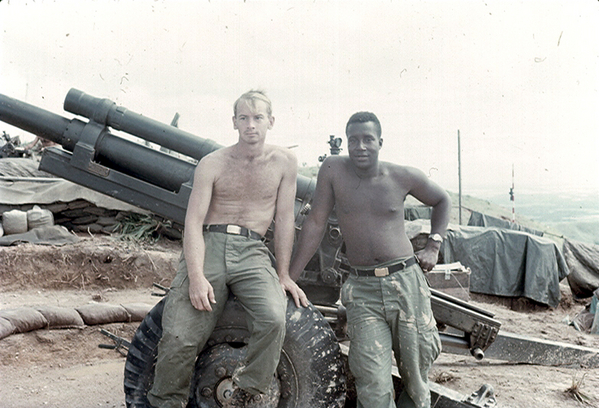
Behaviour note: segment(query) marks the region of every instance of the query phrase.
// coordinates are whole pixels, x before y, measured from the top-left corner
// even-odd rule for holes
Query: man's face
[[[253,107],[246,102],[248,101],[242,101],[237,108],[237,114],[233,118],[234,129],[238,130],[239,134],[241,140],[248,144],[263,143],[265,139],[267,131],[272,128],[274,121],[274,117],[268,116],[267,105],[264,101],[257,100]]]
[[[379,151],[382,145],[382,138],[379,136],[376,125],[372,122],[367,122],[363,123],[354,123],[350,124],[347,130],[348,150],[349,157],[357,168],[368,168],[377,163],[378,159]]]

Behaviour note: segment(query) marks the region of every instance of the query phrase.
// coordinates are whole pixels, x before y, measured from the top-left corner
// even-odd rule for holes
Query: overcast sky
[[[458,129],[461,135],[463,193],[485,188],[509,191],[513,164],[517,189],[548,188],[566,190],[575,187],[599,189],[599,4],[596,0],[532,1],[284,1],[44,1],[0,0],[0,92],[70,118],[74,116],[61,108],[70,87],[111,100],[131,110],[169,124],[176,111],[180,113],[179,128],[228,146],[238,139],[231,122],[233,101],[250,88],[263,88],[272,99],[276,124],[267,137],[270,143],[294,147],[300,163],[316,166],[318,156],[328,153],[328,135],[344,136],[345,122],[358,109],[376,112],[382,123],[384,141],[381,159],[418,167],[447,189],[458,192]],[[12,135],[20,133],[0,122],[0,130],[8,129]]]

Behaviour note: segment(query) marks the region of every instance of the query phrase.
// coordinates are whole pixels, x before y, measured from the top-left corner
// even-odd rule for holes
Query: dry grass
[[[434,377],[433,381],[438,384],[443,384],[451,382],[457,380],[456,376],[450,373],[445,371],[441,371]]]
[[[585,405],[592,406],[592,402],[589,396],[586,395],[582,390],[584,380],[586,373],[584,373],[579,380],[576,375],[572,380],[572,385],[567,389],[564,392],[568,397],[573,399],[581,404]]]

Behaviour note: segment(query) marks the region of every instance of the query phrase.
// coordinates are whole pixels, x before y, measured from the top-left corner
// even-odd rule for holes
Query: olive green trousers
[[[213,287],[216,299],[212,312],[196,310],[192,305],[189,296],[189,282],[186,263],[182,253],[177,274],[168,293],[162,319],[163,334],[158,346],[158,355],[153,386],[148,395],[149,402],[156,408],[186,407],[190,392],[189,388],[197,355],[201,352],[212,332],[224,308],[230,290],[238,299],[248,315],[248,326],[251,332],[245,364],[233,374],[233,380],[240,387],[254,393],[267,391],[277,367],[284,339],[287,300],[271,262],[267,247],[260,241],[240,236],[214,232],[204,232],[206,246],[204,274]]]
[[[362,278],[352,274],[343,285],[341,297],[342,302],[347,309],[348,325],[348,333],[350,338],[349,365],[356,382],[358,408],[396,408],[392,375],[392,359],[394,354],[399,372],[402,380],[403,390],[398,399],[398,407],[403,408],[429,408],[431,403],[428,381],[428,372],[441,350],[441,344],[431,306],[431,294],[422,270],[417,263],[407,268],[384,277],[367,276]],[[372,269],[391,265],[400,262],[406,258],[367,267],[354,267],[358,269]]]

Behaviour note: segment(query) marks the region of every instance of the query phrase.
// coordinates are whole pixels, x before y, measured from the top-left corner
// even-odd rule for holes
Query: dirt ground
[[[0,248],[0,309],[45,305],[76,307],[92,302],[119,304],[136,302],[155,304],[160,298],[152,295],[152,282],[168,285],[173,275],[180,248],[179,242],[162,241],[156,245],[135,245],[103,237],[84,237],[81,243],[60,247],[28,245]],[[112,344],[111,340],[99,332],[102,328],[130,340],[139,322],[89,326],[79,329],[42,330],[12,335],[0,340],[0,405],[5,408],[53,407],[72,408],[125,406],[123,386],[124,357],[115,350],[99,348],[99,344]],[[499,407],[525,408],[534,407],[564,407],[599,406],[599,368],[571,367],[551,367],[517,364],[489,360],[477,361],[470,357],[442,353],[431,371],[430,378],[465,396],[475,391],[483,384],[490,384],[494,388]],[[566,289],[564,299],[557,309],[539,308],[522,312],[513,311],[490,298],[478,296],[471,303],[495,313],[505,331],[599,349],[599,337],[581,333],[565,323],[583,309],[584,305],[572,301]],[[577,402],[572,393],[566,391],[574,386],[587,400],[585,405]]]

